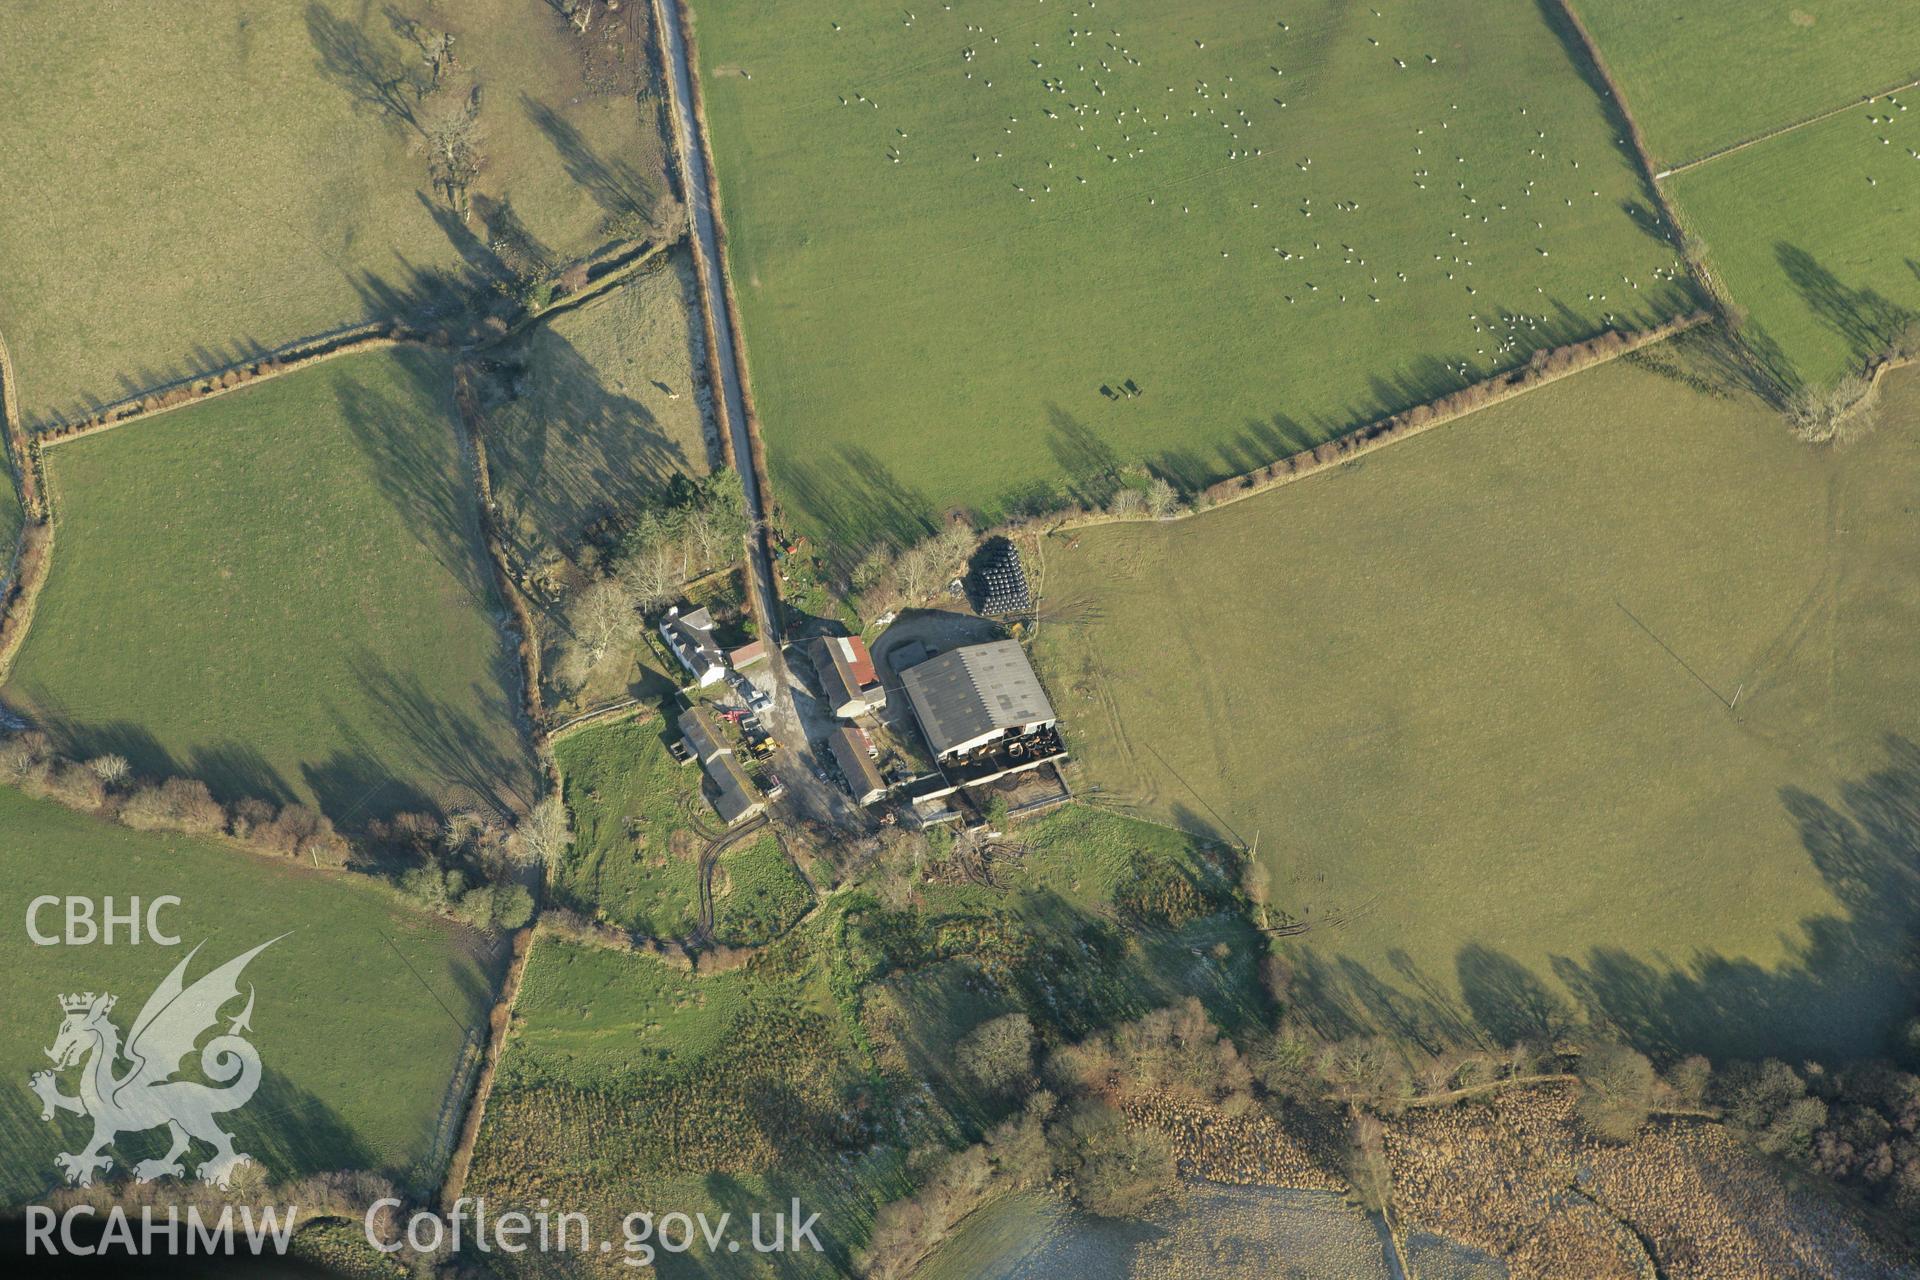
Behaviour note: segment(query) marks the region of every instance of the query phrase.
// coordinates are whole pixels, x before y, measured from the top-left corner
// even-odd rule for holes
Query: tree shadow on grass
[[[804,512],[827,530],[831,542],[821,548],[839,572],[849,572],[869,550],[879,546],[899,550],[917,543],[936,530],[937,509],[925,493],[909,486],[868,449],[841,444],[828,451],[774,453],[772,462],[778,487],[787,505]]]
[[[661,194],[646,176],[619,156],[602,156],[570,122],[550,107],[525,93],[521,95],[521,110],[558,152],[569,178],[591,196],[609,220],[630,216],[648,217]]]
[[[390,733],[404,743],[422,772],[437,779],[442,792],[437,798],[440,809],[479,805],[505,817],[525,811],[536,798],[529,760],[520,752],[509,753],[499,746],[500,728],[513,725],[514,712],[499,689],[472,688],[485,720],[430,693],[415,672],[391,670],[365,650],[351,661],[354,677]]]
[[[318,2],[309,4],[304,14],[308,33],[316,54],[316,66],[322,78],[348,95],[356,109],[370,112],[400,128],[418,128],[415,109],[428,84],[421,65],[405,57],[394,40],[375,38],[354,21],[340,17]]]
[[[1452,1043],[1499,1045],[1546,1039],[1582,1020],[1607,1028],[1662,1062],[1696,1051],[1717,1059],[1759,1058],[1843,1060],[1881,1053],[1890,1030],[1913,1011],[1920,987],[1914,944],[1920,927],[1920,746],[1893,735],[1883,768],[1840,786],[1838,805],[1797,788],[1782,789],[1781,800],[1818,872],[1846,914],[1805,919],[1791,960],[1772,968],[1707,952],[1680,963],[1602,947],[1584,957],[1550,956],[1553,984],[1499,949],[1475,942],[1457,956],[1458,995],[1403,956],[1392,960],[1399,982],[1389,982],[1356,960],[1322,951],[1309,934],[1291,948],[1290,1008],[1320,1034],[1335,1038],[1384,1032],[1427,1047]]]
[[[1855,288],[1847,285],[1803,248],[1781,241],[1774,244],[1776,261],[1811,312],[1846,343],[1853,361],[1863,366],[1868,360],[1885,352],[1901,329],[1916,318],[1915,312],[1890,300],[1871,287]]]
[[[403,348],[392,353],[392,362],[404,375],[402,397],[353,378],[350,370],[334,378],[334,389],[340,418],[369,460],[372,477],[412,534],[485,613],[494,609],[492,581],[481,565],[485,553],[478,522],[477,500],[460,468],[471,463],[450,449],[421,446],[420,432],[439,429],[456,440],[449,369],[444,357]]]
[[[485,425],[497,496],[509,513],[508,529],[515,535],[522,557],[532,556],[541,537],[564,548],[600,522],[631,516],[658,496],[663,486],[692,467],[681,445],[669,438],[648,406],[608,385],[604,375],[571,341],[547,325],[495,369],[498,382],[512,389],[524,388],[519,414],[492,413]]]

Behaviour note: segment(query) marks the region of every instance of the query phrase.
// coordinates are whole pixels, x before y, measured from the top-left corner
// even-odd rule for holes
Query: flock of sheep
[[[1206,251],[1228,260],[1244,252],[1280,268],[1274,288],[1288,306],[1389,306],[1410,285],[1447,283],[1460,291],[1463,319],[1485,364],[1507,365],[1552,341],[1546,329],[1552,301],[1578,307],[1606,323],[1641,289],[1642,279],[1594,280],[1573,293],[1565,272],[1545,267],[1557,237],[1584,234],[1586,216],[1567,212],[1584,199],[1609,199],[1587,180],[1578,157],[1555,152],[1556,141],[1514,102],[1512,135],[1489,157],[1484,126],[1456,128],[1461,104],[1451,101],[1433,118],[1404,122],[1400,139],[1384,136],[1341,157],[1346,165],[1404,166],[1408,202],[1381,212],[1339,189],[1340,175],[1328,164],[1315,168],[1314,141],[1285,123],[1289,100],[1327,91],[1350,95],[1394,92],[1391,81],[1378,85],[1316,83],[1316,66],[1285,67],[1292,28],[1274,20],[1271,61],[1256,73],[1222,59],[1219,67],[1183,84],[1159,79],[1096,0],[1035,0],[1035,17],[994,30],[941,3],[939,22],[905,9],[901,26],[926,40],[959,38],[953,68],[970,91],[987,95],[992,105],[979,113],[996,132],[954,156],[950,123],[933,126],[937,161],[959,160],[1000,170],[1000,192],[1049,221],[1089,213],[1088,200],[1138,203],[1148,217],[1199,215],[1216,219],[1227,242]],[[1375,36],[1363,28],[1384,17],[1377,7],[1355,37],[1378,51],[1382,78],[1426,75],[1443,66],[1445,51],[1388,47],[1396,24],[1379,25]],[[1514,289],[1517,251],[1541,266],[1531,287],[1542,299],[1539,313],[1482,310],[1479,292],[1490,277],[1476,263],[1503,254],[1492,288]],[[908,103],[907,122],[885,125],[884,163],[911,164],[917,157],[910,84],[899,84],[887,96]],[[1226,170],[1285,159],[1299,175],[1293,182],[1265,174],[1257,182],[1205,182]],[[1683,269],[1665,244],[1644,279],[1662,284],[1679,279]],[[840,106],[883,111],[876,96],[859,87],[839,96]],[[1181,167],[1173,173],[1141,162],[1172,151]],[[1360,190],[1380,190],[1377,172],[1364,175]],[[1151,173],[1128,184],[1129,166],[1148,167]],[[1473,159],[1490,159],[1490,176],[1482,179]],[[1250,218],[1263,243],[1247,244]],[[1166,241],[1175,252],[1193,238]]]

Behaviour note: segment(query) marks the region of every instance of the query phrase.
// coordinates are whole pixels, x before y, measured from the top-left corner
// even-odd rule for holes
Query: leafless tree
[[[632,597],[619,579],[602,577],[587,586],[576,598],[570,620],[575,634],[595,661],[616,645],[631,639],[637,631],[639,620]]]
[[[1155,477],[1151,482],[1146,492],[1144,501],[1147,513],[1155,519],[1166,519],[1174,513],[1180,503],[1177,492],[1168,481],[1160,477]]]
[[[559,796],[550,794],[535,804],[516,826],[512,843],[525,864],[542,866],[550,880],[557,871],[573,841],[567,811]]]
[[[108,753],[88,761],[88,767],[100,781],[110,787],[116,787],[126,782],[131,775],[130,765],[125,757],[116,753]]]
[[[449,203],[464,212],[466,191],[484,164],[485,129],[479,118],[480,95],[477,87],[463,97],[443,91],[434,95],[434,104],[423,114],[415,147],[427,156],[430,181],[444,190]]]
[[[617,570],[617,579],[628,595],[633,605],[642,610],[654,608],[671,598],[682,579],[677,567],[678,553],[672,544],[663,543],[644,547],[621,562]]]

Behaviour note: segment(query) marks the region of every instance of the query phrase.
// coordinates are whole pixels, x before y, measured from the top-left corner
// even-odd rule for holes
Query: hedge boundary
[[[36,441],[25,431],[19,409],[18,385],[5,339],[0,335],[0,419],[4,424],[4,453],[22,510],[22,523],[4,576],[0,576],[0,685],[5,682],[31,622],[39,594],[50,568],[53,531]]]
[[[1363,455],[1452,422],[1473,413],[1714,321],[1711,312],[1696,311],[1644,330],[1630,331],[1610,330],[1582,342],[1559,347],[1540,354],[1526,366],[1372,422],[1347,433],[1254,470],[1216,482],[1196,492],[1187,508],[1163,519],[1185,519],[1333,468]],[[1109,523],[1157,522],[1150,516],[1117,516],[1102,512],[1084,512],[1053,523],[1054,530]]]

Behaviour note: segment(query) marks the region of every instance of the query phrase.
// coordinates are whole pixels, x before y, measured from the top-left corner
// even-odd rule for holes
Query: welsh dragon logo
[[[43,1102],[42,1120],[52,1121],[60,1110],[90,1117],[94,1125],[92,1137],[79,1152],[58,1154],[54,1160],[68,1183],[83,1187],[114,1166],[106,1150],[120,1134],[167,1127],[171,1145],[162,1157],[139,1161],[132,1171],[139,1182],[186,1175],[182,1160],[195,1139],[213,1148],[213,1155],[198,1165],[197,1178],[226,1190],[236,1169],[253,1161],[215,1121],[215,1115],[245,1106],[259,1087],[262,1068],[258,1050],[240,1033],[249,1031],[255,996],[249,984],[245,1008],[199,1050],[200,1071],[212,1084],[174,1078],[202,1035],[218,1023],[221,1009],[240,995],[238,980],[247,963],[278,939],[271,939],[187,985],[184,978],[199,945],[169,973],[145,1003],[122,1044],[120,1031],[109,1018],[117,997],[89,992],[59,997],[64,1018],[54,1045],[46,1051],[55,1069],[34,1073],[29,1084]],[[80,1065],[77,1097],[61,1093],[59,1074]]]

